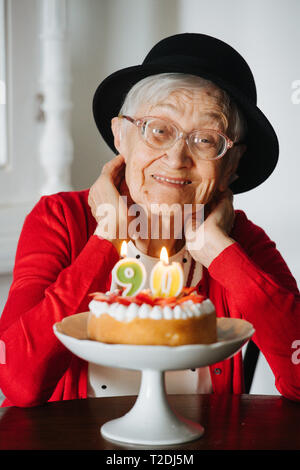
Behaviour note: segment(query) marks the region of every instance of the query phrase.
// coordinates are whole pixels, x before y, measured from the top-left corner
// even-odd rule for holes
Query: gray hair
[[[197,76],[180,73],[163,73],[147,77],[139,81],[131,88],[126,96],[122,106],[120,110],[120,114],[135,115],[140,106],[148,102],[154,106],[169,96],[174,90],[183,89],[193,90],[210,85],[216,86],[213,82]],[[217,87],[223,93],[223,111],[229,122],[230,133],[230,137],[235,141],[243,139],[246,132],[246,122],[241,112],[236,104],[225,91]]]

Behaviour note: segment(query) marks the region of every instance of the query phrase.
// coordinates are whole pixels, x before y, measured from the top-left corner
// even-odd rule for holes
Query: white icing
[[[166,319],[173,319],[173,309],[171,307],[167,306],[166,305],[163,309],[163,318]]]
[[[158,306],[155,306],[151,309],[149,317],[152,319],[159,320],[163,318],[163,310],[162,308]]]
[[[184,312],[183,308],[178,305],[177,304],[173,310],[174,312],[174,318],[177,319],[181,319],[183,316]]]
[[[126,320],[129,321],[133,320],[137,315],[138,311],[138,305],[134,303],[130,304],[126,311]]]
[[[116,306],[114,310],[112,309],[110,309],[110,313],[115,319],[119,321],[123,321],[126,314],[126,307],[123,305],[120,304]]]
[[[209,300],[211,299],[205,299],[202,303],[201,305],[204,313],[208,314],[213,312],[215,309],[213,303]]]
[[[151,306],[147,304],[144,304],[139,308],[138,313],[139,318],[144,319],[149,317],[151,312]]]
[[[148,304],[144,304],[140,306],[138,304],[132,303],[128,306],[117,303],[108,304],[107,302],[92,300],[89,304],[89,308],[93,315],[97,317],[105,313],[106,313],[119,321],[130,321],[135,318],[146,319],[144,318],[158,319],[165,319],[169,320],[174,319],[185,319],[194,317],[197,318],[204,314],[209,314],[215,312],[215,309],[213,304],[208,298],[201,303],[193,303],[192,299],[185,302],[172,308],[169,306],[162,307],[157,305],[152,307]]]
[[[184,311],[185,314],[187,318],[191,318],[194,317],[194,314],[191,308],[193,307],[189,305],[183,305]]]

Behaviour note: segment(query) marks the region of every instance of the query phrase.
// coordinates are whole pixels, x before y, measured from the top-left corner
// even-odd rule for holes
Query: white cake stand
[[[252,325],[244,320],[225,318],[221,318],[217,320],[218,334],[218,342],[208,345],[190,345],[174,347],[162,346],[148,346],[107,344],[71,336],[72,328],[68,334],[62,332],[61,323],[54,325],[54,332],[58,339],[75,355],[89,362],[105,366],[137,370],[141,370],[142,376],[141,385],[137,399],[131,410],[123,416],[106,423],[101,427],[101,434],[107,439],[124,443],[150,446],[180,444],[194,440],[202,436],[204,429],[199,423],[192,422],[184,418],[171,408],[167,399],[164,376],[166,370],[182,370],[207,366],[228,358],[236,354],[251,337],[254,332]],[[64,321],[72,322],[72,317],[67,317]]]

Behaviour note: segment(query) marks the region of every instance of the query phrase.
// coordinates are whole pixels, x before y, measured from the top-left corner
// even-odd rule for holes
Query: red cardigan
[[[50,401],[83,398],[87,398],[87,363],[73,355],[58,341],[53,332],[53,324],[72,314],[88,310],[89,292],[109,290],[111,269],[119,258],[117,251],[110,242],[93,235],[96,223],[87,204],[88,190],[42,197],[25,220],[17,250],[13,278],[6,305],[0,320],[0,339],[5,343],[6,355],[6,364],[0,364],[0,388],[7,397],[2,406],[35,406]],[[292,361],[292,343],[300,338],[300,314],[299,293],[296,282],[275,246],[262,229],[252,223],[242,211],[236,211],[236,220],[231,236],[236,242],[221,253],[204,272],[198,291],[207,294],[215,305],[218,316],[243,318],[251,322],[256,330],[254,340],[266,358],[274,374],[277,388],[281,394],[293,400],[300,400],[300,365]],[[243,393],[242,357],[239,353],[232,358],[210,367],[214,393]]]

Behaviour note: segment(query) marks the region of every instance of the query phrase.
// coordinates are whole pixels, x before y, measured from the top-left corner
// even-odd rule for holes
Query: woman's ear
[[[114,138],[114,145],[120,154],[122,153],[121,150],[121,119],[117,118],[119,117],[114,117],[111,121],[111,127]]]
[[[220,182],[219,186],[219,190],[223,192],[228,188],[232,181],[238,178],[238,175],[236,175],[236,171],[237,171],[240,159],[245,151],[246,149],[246,145],[242,144],[237,146],[230,150],[230,153],[227,164],[223,167],[223,171]]]

